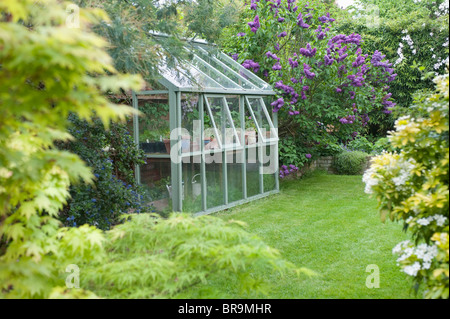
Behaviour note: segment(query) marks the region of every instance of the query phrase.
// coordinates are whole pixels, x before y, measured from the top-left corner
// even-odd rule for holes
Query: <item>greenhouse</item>
[[[278,172],[278,146],[277,117],[270,105],[275,94],[270,85],[214,47],[200,41],[188,41],[184,47],[189,56],[188,61],[167,63],[160,67],[162,78],[158,81],[161,86],[138,92],[133,92],[133,107],[139,110],[143,115],[133,117],[133,128],[135,143],[146,153],[147,163],[135,168],[136,180],[149,192],[156,211],[182,211],[205,214],[224,209],[272,194],[279,191]]]

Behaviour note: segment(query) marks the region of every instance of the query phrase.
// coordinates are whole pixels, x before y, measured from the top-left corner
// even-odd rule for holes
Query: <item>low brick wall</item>
[[[333,167],[333,163],[334,157],[332,156],[324,156],[312,161],[309,165],[305,165],[302,169],[299,170],[296,177],[300,177],[306,173],[311,171],[318,170],[322,170],[326,171],[330,174],[337,174],[336,170]],[[364,171],[369,168],[371,164],[372,156],[368,156],[367,159],[366,164],[362,171]]]

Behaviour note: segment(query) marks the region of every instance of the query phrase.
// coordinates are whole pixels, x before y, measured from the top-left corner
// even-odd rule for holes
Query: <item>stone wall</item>
[[[324,156],[312,161],[309,165],[304,166],[297,174],[297,177],[301,177],[303,175],[307,172],[313,171],[318,169],[326,171],[330,174],[337,174],[337,173],[333,167],[333,156]],[[367,159],[366,164],[362,171],[364,171],[370,167],[371,163],[372,156],[368,156]]]

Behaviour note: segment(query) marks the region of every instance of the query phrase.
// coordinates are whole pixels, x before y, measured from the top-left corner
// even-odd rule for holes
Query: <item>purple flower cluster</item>
[[[277,42],[274,46],[274,49],[278,51],[280,50],[279,42],[278,44]]]
[[[277,35],[278,38],[283,37],[284,37],[288,34],[286,33],[288,32],[284,31]]]
[[[356,68],[362,65],[365,61],[365,57],[361,55],[359,55],[353,63],[352,61],[352,67]]]
[[[285,103],[283,99],[284,98],[280,98],[275,101],[271,103],[271,105],[273,108],[273,112],[277,112],[284,104]]]
[[[258,0],[259,1],[252,0],[251,1],[250,9],[253,10],[257,10],[257,3],[255,3],[260,1]]]
[[[323,39],[327,36],[326,31],[327,33],[330,29],[328,27],[323,30],[321,25],[320,24],[316,30],[313,30],[318,34],[317,36],[318,40],[322,40]]]
[[[338,45],[341,44],[348,44],[352,43],[358,46],[360,45],[361,41],[361,35],[353,33],[351,35],[347,36],[343,34],[336,35],[336,36],[329,40],[328,44],[331,48],[332,44]]]
[[[241,32],[236,35],[239,37],[244,37],[246,34],[247,33]]]
[[[382,55],[378,50],[376,50],[373,55],[371,60],[371,64],[375,67],[379,67],[380,68],[389,75],[384,81],[380,79],[377,79],[378,81],[388,83],[394,81],[397,75],[398,74],[393,74],[394,69],[392,67],[392,63],[389,63],[389,60],[383,61],[386,55]]]
[[[290,174],[295,172],[299,170],[295,165],[290,164],[289,167],[285,165],[282,165],[280,169],[280,173],[279,174],[280,178],[283,178]]]
[[[256,33],[256,32],[260,27],[259,17],[257,14],[254,19],[254,21],[250,22],[248,22],[248,24],[250,27],[252,32]]]
[[[391,108],[392,108],[397,104],[393,102],[388,100],[392,95],[392,93],[389,93],[383,97],[382,102],[383,106],[383,110],[382,112],[386,114],[391,114],[392,112]]]
[[[306,29],[310,27],[310,25],[309,25],[305,23],[304,24],[302,13],[299,13],[298,17],[297,18],[297,25],[301,27]]]
[[[286,6],[287,10],[291,11],[292,4],[297,0],[287,0],[288,6],[287,4],[287,8]],[[296,6],[293,11],[294,13],[297,9],[297,8]]]
[[[241,64],[247,69],[252,69],[256,74],[259,71],[260,67],[260,65],[252,60],[246,60]]]
[[[313,79],[315,77],[315,73],[314,73],[310,71],[311,67],[305,63],[303,64],[304,70],[304,72],[307,78],[309,79]]]
[[[281,64],[278,62],[276,63],[274,64],[276,65],[273,65],[272,69],[276,71],[277,70],[281,70],[282,68]]]
[[[291,115],[296,115],[300,114],[300,112],[292,109],[291,107],[288,112],[290,116]]]
[[[356,87],[360,87],[364,85],[364,76],[362,72],[358,72],[354,75],[349,75],[348,74],[347,79],[351,81],[350,85]]]
[[[327,23],[329,22],[331,23],[335,21],[336,20],[330,17],[330,13],[327,13],[326,16],[322,16],[318,18],[319,21],[323,23]]]
[[[232,59],[236,61],[238,60],[238,56],[240,56],[236,53],[237,54],[234,54],[230,57],[234,58]]]
[[[343,117],[339,119],[339,122],[343,124],[353,124],[355,122],[356,118],[356,116],[354,115],[350,115]]]
[[[369,114],[362,114],[360,120],[361,118],[361,122],[363,126],[366,126],[368,123],[370,119],[368,115]]]
[[[317,52],[317,48],[314,48],[314,50],[308,42],[306,48],[300,48],[299,53],[300,51],[300,54],[306,57],[311,57],[315,56],[316,52]]]
[[[289,63],[292,68],[295,68],[299,66],[299,65],[298,61],[296,61],[291,58],[287,59],[289,60]]]
[[[280,58],[275,54],[270,51],[268,51],[267,53],[266,51],[266,56],[271,58],[277,61],[280,61]]]

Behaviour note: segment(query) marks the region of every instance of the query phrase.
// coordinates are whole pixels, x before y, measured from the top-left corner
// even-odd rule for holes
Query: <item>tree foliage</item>
[[[391,64],[379,50],[370,55],[362,50],[363,37],[351,31],[343,35],[336,31],[334,12],[338,12],[337,8],[318,1],[258,1],[254,0],[246,8],[243,15],[244,23],[227,31],[228,41],[224,41],[224,48],[236,60],[245,67],[253,71],[273,85],[278,94],[276,101],[272,103],[273,111],[278,112],[280,129],[279,135],[283,137],[280,148],[280,159],[282,163],[302,166],[307,160],[306,155],[327,155],[334,152],[332,145],[345,144],[352,140],[359,134],[365,134],[368,130],[368,124],[385,117],[390,117],[391,109],[395,104],[389,92],[389,85],[397,77]],[[285,154],[286,149],[291,149],[295,153]]]
[[[434,85],[431,79],[423,80],[419,68],[424,68],[426,72],[432,72],[436,75],[445,73],[445,67],[448,62],[448,36],[449,32],[448,25],[448,0],[411,0],[407,1],[399,0],[360,0],[356,2],[356,7],[341,21],[337,27],[341,32],[355,31],[362,35],[364,39],[363,48],[369,52],[382,49],[388,59],[394,62],[398,80],[391,84],[391,92],[401,108],[396,113],[401,115],[413,102],[413,94],[418,90],[433,89]],[[385,123],[380,129],[385,132],[392,128],[389,123]]]
[[[106,127],[113,120],[123,119],[133,109],[111,103],[100,91],[117,92],[119,88],[128,89],[138,89],[143,85],[140,76],[117,75],[110,57],[105,50],[107,43],[89,31],[89,25],[107,20],[107,16],[99,9],[79,9],[79,27],[72,28],[68,21],[67,4],[54,0],[21,0],[0,2],[0,215],[0,236],[2,251],[0,258],[0,288],[2,296],[13,297],[48,297],[54,287],[61,283],[58,276],[68,264],[84,259],[92,259],[100,256],[103,237],[97,229],[87,226],[71,229],[61,228],[57,216],[69,196],[69,185],[80,180],[91,182],[93,177],[91,172],[77,155],[55,148],[55,141],[68,141],[74,138],[67,132],[69,114],[73,113],[88,121],[94,116],[99,118]]]
[[[237,292],[243,294],[250,292],[268,293],[266,277],[268,273],[277,273],[284,274],[289,272],[313,275],[312,271],[297,267],[281,258],[279,252],[263,243],[259,238],[246,232],[243,228],[242,222],[234,221],[226,222],[219,218],[210,216],[193,217],[186,214],[173,214],[166,220],[156,215],[142,214],[126,217],[132,220],[116,227],[107,233],[107,259],[100,263],[91,263],[86,265],[82,285],[99,295],[110,298],[173,298],[187,292],[194,287],[205,285],[211,280],[219,278],[235,279],[238,283]],[[221,298],[226,297],[226,291],[216,291],[215,294]]]

